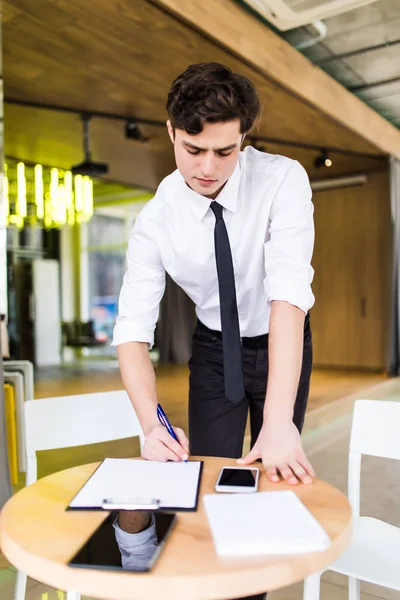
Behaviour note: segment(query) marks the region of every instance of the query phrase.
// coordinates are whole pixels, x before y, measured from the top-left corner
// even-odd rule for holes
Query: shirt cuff
[[[299,292],[300,290],[289,287],[285,284],[275,285],[267,289],[267,298],[269,302],[275,301],[284,301],[299,308],[306,314],[312,307],[314,305],[315,299],[310,287],[306,290]]]
[[[152,512],[150,526],[143,531],[136,533],[130,533],[125,531],[120,528],[117,515],[113,523],[116,539],[121,555],[122,565],[124,569],[131,570],[140,570],[146,568],[159,544],[156,531],[155,515]]]
[[[137,325],[138,324],[128,320],[124,320],[119,323],[117,318],[117,322],[114,328],[113,335],[112,346],[117,346],[124,343],[133,342],[141,342],[148,343],[150,350],[154,347],[154,330],[146,329]]]

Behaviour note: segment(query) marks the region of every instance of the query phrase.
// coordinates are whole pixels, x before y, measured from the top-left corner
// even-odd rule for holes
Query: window
[[[108,350],[112,339],[113,329],[118,310],[118,299],[127,263],[125,258],[128,238],[126,218],[95,214],[89,222],[87,234],[88,243],[87,250],[88,263],[87,267],[88,277],[88,284],[89,318],[93,320],[95,332],[97,339],[107,342]]]
[[[105,342],[104,346],[91,350],[88,354],[101,354],[115,357],[115,349],[111,345],[113,330],[118,312],[118,303],[119,295],[126,269],[126,254],[129,237],[134,221],[146,202],[136,202],[121,205],[114,205],[95,207],[95,213],[89,222],[81,225],[81,284],[80,291],[81,313],[82,321],[93,320],[95,334],[98,340]]]

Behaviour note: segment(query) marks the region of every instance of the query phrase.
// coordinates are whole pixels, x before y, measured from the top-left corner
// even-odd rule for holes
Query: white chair
[[[348,497],[352,508],[353,518],[353,537],[349,547],[339,559],[324,570],[331,570],[349,576],[349,600],[360,600],[360,580],[400,591],[400,529],[385,522],[374,518],[360,516],[360,479],[362,454],[385,458],[400,459],[400,402],[365,400],[358,400],[355,404],[351,434],[349,458],[348,483]],[[308,577],[304,583],[303,600],[320,600],[320,579],[322,571]],[[377,472],[377,486],[383,484]]]
[[[37,480],[37,462],[36,451],[71,447],[139,436],[141,450],[144,442],[144,435],[137,417],[125,390],[58,397],[27,401],[24,405],[25,417],[25,436],[27,459],[26,486]],[[27,575],[19,570],[17,574],[14,600],[24,600],[25,596]],[[76,591],[68,590],[67,595],[67,600],[80,600],[80,594]]]
[[[26,454],[24,428],[24,411],[23,407],[24,401],[33,400],[34,396],[34,371],[32,362],[24,360],[8,360],[3,362],[4,374],[12,376],[14,371],[23,375],[23,390],[21,391],[19,380],[12,384],[15,385],[15,393],[17,430],[18,458],[18,470],[21,472],[26,472]]]
[[[17,435],[18,471],[25,472],[26,470],[26,452],[24,436],[24,404],[26,399],[25,395],[24,380],[23,373],[10,371],[4,369],[4,382],[10,384],[14,387],[15,405],[15,411]]]

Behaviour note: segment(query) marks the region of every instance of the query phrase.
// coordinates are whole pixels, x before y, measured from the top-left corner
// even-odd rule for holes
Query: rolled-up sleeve
[[[139,215],[132,230],[127,251],[127,270],[124,277],[119,299],[119,306],[118,315],[114,329],[112,345],[117,346],[124,343],[134,341],[148,343],[150,350],[154,344],[154,331],[158,319],[160,302],[165,290],[165,271],[156,242],[152,238],[149,231],[149,224]]]
[[[311,284],[314,273],[311,263],[314,243],[314,233],[312,193],[307,173],[296,160],[290,167],[277,191],[272,203],[269,222],[269,236],[264,248],[265,270],[264,288],[269,302],[276,300],[285,301],[301,309],[306,313],[314,304],[314,296],[311,289]]]

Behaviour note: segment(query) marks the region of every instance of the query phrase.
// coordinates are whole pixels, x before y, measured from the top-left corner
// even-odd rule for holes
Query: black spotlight
[[[145,141],[145,138],[141,130],[136,122],[136,121],[131,120],[126,122],[125,129],[125,137],[128,139],[132,139],[138,141]]]
[[[329,156],[329,154],[327,150],[321,150],[321,153],[318,155],[314,161],[314,165],[316,168],[327,167],[331,167],[332,165],[332,161]]]
[[[84,160],[83,162],[72,166],[71,171],[73,175],[79,174],[84,176],[86,175],[92,177],[100,177],[108,173],[109,169],[109,165],[106,163],[97,162],[93,161],[90,146],[90,140],[89,123],[91,119],[91,115],[83,114],[81,118],[83,126],[83,138]]]

